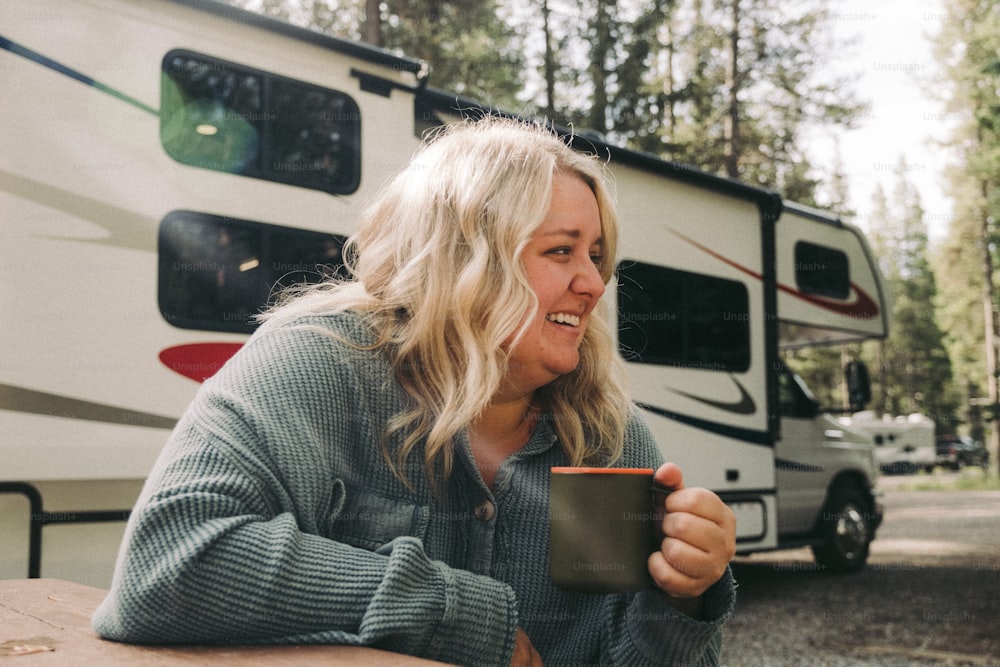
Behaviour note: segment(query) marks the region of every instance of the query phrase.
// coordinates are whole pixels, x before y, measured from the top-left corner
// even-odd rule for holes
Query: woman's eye
[[[564,257],[570,256],[574,253],[574,249],[569,246],[560,246],[562,247],[553,248],[547,251],[547,254],[555,256]],[[605,255],[601,252],[591,251],[589,254],[590,260],[597,265],[601,265],[605,259]]]

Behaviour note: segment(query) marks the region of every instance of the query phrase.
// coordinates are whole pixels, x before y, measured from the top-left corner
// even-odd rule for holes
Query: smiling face
[[[548,212],[523,251],[522,262],[530,284],[538,300],[538,311],[511,352],[508,379],[510,386],[527,394],[576,368],[580,360],[579,348],[591,314],[606,288],[598,268],[603,259],[604,251],[600,214],[596,198],[589,186],[577,176],[555,173]]]

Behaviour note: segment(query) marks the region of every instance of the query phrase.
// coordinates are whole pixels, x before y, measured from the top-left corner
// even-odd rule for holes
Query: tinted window
[[[747,289],[740,282],[626,260],[619,265],[619,342],[621,353],[627,361],[642,363],[692,367],[728,371],[746,371],[750,362],[749,310]]]
[[[850,295],[849,266],[847,255],[840,250],[801,241],[795,244],[795,277],[798,288],[804,293],[815,294],[832,298],[845,299]]]
[[[302,283],[314,283],[331,276],[343,274],[341,250],[345,239],[339,236],[187,211],[173,211],[161,223],[159,234],[158,301],[162,316],[173,325],[183,328],[250,333],[255,327],[253,319],[280,288]]]
[[[360,177],[360,115],[356,102],[346,94],[185,51],[172,51],[163,59],[160,134],[164,149],[174,159],[184,164],[339,194],[351,193],[357,189]]]
[[[778,393],[780,414],[785,417],[810,418],[815,417],[817,409],[815,399],[808,393],[787,368],[782,368],[777,375],[778,381]]]

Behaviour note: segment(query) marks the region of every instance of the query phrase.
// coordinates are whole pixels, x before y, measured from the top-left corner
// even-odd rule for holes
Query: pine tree
[[[999,406],[996,314],[998,307],[994,273],[997,262],[998,231],[996,226],[1000,216],[1000,6],[993,0],[957,0],[946,5],[946,19],[935,41],[940,62],[944,63],[940,88],[947,91],[949,117],[958,121],[949,143],[959,161],[959,166],[950,173],[949,186],[955,205],[947,240],[938,263],[947,297],[942,300],[942,317],[949,325],[951,349],[958,363],[957,369],[967,388],[974,435],[979,428],[975,420],[978,407],[972,402],[987,404],[990,424],[988,445],[991,455],[993,474],[1000,474],[1000,411]],[[968,295],[978,296],[979,306],[973,308]],[[963,303],[969,307],[963,311],[958,304]]]
[[[251,8],[258,12],[318,31],[348,39],[365,40],[374,45],[427,61],[431,68],[434,86],[503,109],[517,109],[525,68],[522,40],[509,20],[504,17],[496,0],[304,0],[228,0],[234,4]]]
[[[937,286],[928,258],[928,237],[919,192],[906,176],[906,164],[903,159],[892,198],[888,200],[880,187],[875,191],[873,202],[874,214],[869,235],[885,279],[892,306],[890,336],[877,346],[874,400],[875,411],[896,415],[922,411],[936,421],[952,422],[958,400],[952,384],[950,360],[944,345],[944,335],[937,323],[934,310]]]
[[[668,157],[715,172],[781,191],[784,196],[795,201],[812,201],[817,182],[800,137],[806,124],[850,124],[864,109],[844,80],[825,79],[824,65],[837,50],[828,28],[831,17],[826,3],[815,0],[790,5],[774,0],[690,0],[673,8],[669,15],[672,35],[681,35],[672,46],[674,67],[666,86],[671,92],[672,126],[664,126],[664,146],[669,149]]]
[[[501,19],[496,2],[491,0],[391,0],[383,2],[382,31],[385,46],[430,63],[434,86],[501,108],[515,108],[523,66],[519,43],[511,26]]]
[[[617,143],[650,153],[662,153],[665,147],[661,137],[671,135],[675,112],[673,93],[673,75],[675,47],[671,17],[678,0],[653,0],[628,21],[628,31],[622,31],[622,39],[619,45],[621,60],[616,76],[618,85],[615,95],[608,102],[611,121],[608,138]]]

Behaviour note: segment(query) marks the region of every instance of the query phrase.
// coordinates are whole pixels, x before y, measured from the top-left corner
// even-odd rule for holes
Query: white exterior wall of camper
[[[777,225],[776,248],[778,285],[779,345],[785,350],[801,347],[847,343],[886,336],[888,331],[888,303],[877,264],[863,235],[857,228],[840,221],[823,212],[786,201],[783,213]]]
[[[247,338],[249,312],[232,304],[249,276],[303,275],[322,252],[297,260],[282,248],[324,244],[352,233],[359,210],[417,148],[419,129],[476,103],[423,87],[422,63],[300,30],[205,0],[143,2],[10,0],[4,7],[0,83],[5,91],[0,162],[0,242],[7,256],[0,266],[4,352],[0,365],[0,480],[0,524],[0,578],[25,576],[29,515],[45,517],[43,574],[106,587],[126,515],[172,426],[208,374]],[[859,463],[872,449],[813,415],[799,419],[813,430],[800,438],[790,438],[792,419],[779,418],[780,348],[885,336],[885,310],[879,277],[860,234],[820,213],[785,205],[770,193],[577,136],[575,145],[611,155],[609,170],[623,219],[619,289],[608,292],[620,315],[619,329],[634,393],[667,457],[684,467],[687,482],[716,490],[737,512],[739,548],[744,553],[784,546],[783,533],[815,542],[820,514],[847,480],[869,523],[875,508],[870,492],[875,475]],[[177,89],[204,84],[233,75],[237,85],[270,96],[294,79],[340,111],[316,114],[308,122],[345,122],[325,135],[347,136],[328,155],[339,189],[285,184],[297,170],[309,181],[313,164],[268,162],[264,153],[239,165],[177,148],[176,133],[193,145],[213,136],[263,147],[285,119],[268,124],[269,106],[171,108]],[[841,256],[847,257],[825,282],[824,271],[802,266]],[[857,450],[850,465],[830,454],[847,441]],[[277,175],[250,177],[230,172],[269,168]],[[361,160],[353,187],[349,165],[352,154]],[[24,484],[40,494],[30,506]],[[803,450],[782,450],[794,440]]]
[[[388,96],[361,91],[355,69],[409,89],[416,85],[415,61],[387,57],[383,63],[333,50],[324,39],[308,41],[247,23],[245,14],[224,6],[214,12],[175,2],[37,2],[14,0],[5,4],[0,35],[14,45],[1,51],[0,86],[5,91],[0,168],[2,210],[0,284],[4,313],[0,327],[4,347],[0,370],[0,482],[29,482],[41,492],[47,518],[56,522],[94,510],[129,509],[173,424],[194,395],[199,383],[185,375],[212,368],[215,360],[194,356],[167,365],[158,358],[166,349],[243,342],[245,334],[175,328],[158,309],[158,238],[160,223],[173,211],[192,211],[327,233],[350,234],[359,209],[419,145],[412,131],[413,96],[395,91]],[[160,137],[161,69],[165,55],[178,48],[347,93],[363,108],[361,145],[365,150],[358,191],[344,196],[180,164],[166,153]],[[107,586],[123,524],[50,525],[45,528],[42,573],[94,585]],[[0,578],[26,575],[29,502],[18,494],[2,494],[0,504]],[[14,52],[21,46],[97,81],[90,86],[50,66]],[[109,94],[107,87],[131,97],[138,105]],[[213,266],[178,266],[193,273]]]
[[[765,233],[760,201],[729,196],[717,191],[612,163],[610,168],[617,191],[623,226],[621,256],[625,267],[632,261],[725,281],[746,291],[746,307],[716,311],[722,325],[747,326],[747,339],[731,345],[747,344],[745,367],[727,368],[721,359],[693,354],[672,364],[628,363],[634,400],[646,408],[646,417],[667,457],[681,465],[691,483],[711,488],[724,497],[738,514],[737,533],[742,544],[765,548],[776,547],[775,519],[775,470],[766,409],[771,358],[768,351],[767,291],[763,281],[745,273],[763,274],[762,244]],[[662,319],[691,317],[678,309],[670,294],[656,294],[656,306],[634,314],[649,320],[637,322],[650,328]],[[628,308],[619,295],[618,310]],[[721,346],[729,341],[715,340]]]

